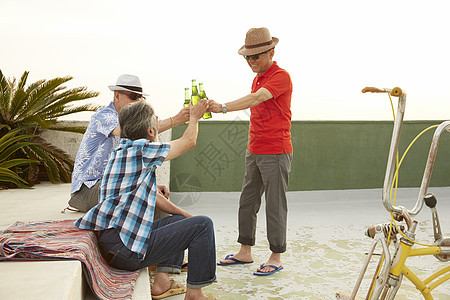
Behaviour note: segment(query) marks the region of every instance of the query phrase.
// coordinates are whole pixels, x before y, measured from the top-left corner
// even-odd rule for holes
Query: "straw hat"
[[[275,37],[272,37],[268,29],[264,27],[260,28],[252,28],[247,32],[245,40],[245,45],[239,49],[238,54],[243,55],[252,55],[261,53],[275,47],[278,43],[279,39]]]
[[[141,83],[138,77],[133,75],[124,74],[118,77],[116,85],[112,85],[108,86],[111,91],[127,91],[146,96],[150,96],[147,94],[143,93],[143,91]]]

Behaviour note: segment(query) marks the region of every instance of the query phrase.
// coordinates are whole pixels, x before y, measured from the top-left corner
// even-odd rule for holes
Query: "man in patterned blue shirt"
[[[69,201],[69,205],[82,212],[86,212],[98,203],[99,191],[99,184],[111,152],[119,144],[120,128],[118,118],[118,114],[122,107],[145,97],[139,78],[133,75],[124,74],[119,77],[116,84],[109,86],[110,90],[114,91],[114,100],[106,107],[99,108],[91,118],[90,122],[84,135],[77,154],[72,175],[71,199]],[[162,132],[177,125],[185,123],[189,118],[189,110],[185,107],[175,116],[159,122],[159,132]],[[163,186],[158,186],[158,190],[167,197],[169,193],[167,187]]]
[[[203,294],[201,289],[215,281],[215,240],[212,220],[205,216],[193,216],[175,205],[164,197],[157,197],[155,169],[165,161],[177,157],[195,146],[198,133],[198,121],[208,109],[207,100],[203,99],[190,109],[189,124],[182,137],[169,143],[158,142],[158,122],[151,106],[142,100],[124,107],[119,114],[122,141],[112,152],[100,184],[100,202],[74,223],[77,227],[99,232],[99,244],[102,255],[111,266],[132,271],[158,264],[157,271],[152,288],[152,299],[160,299],[173,295],[186,292],[185,299],[216,299]],[[185,249],[188,249],[189,268],[187,278],[187,288],[169,280],[168,272],[181,269]],[[154,221],[153,215],[155,207],[173,215]]]

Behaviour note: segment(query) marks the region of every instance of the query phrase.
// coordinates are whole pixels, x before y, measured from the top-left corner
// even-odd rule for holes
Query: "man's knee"
[[[203,224],[205,228],[210,229],[208,230],[213,230],[213,223],[212,219],[207,216],[206,216],[200,215],[202,216],[196,216],[193,218],[197,218],[199,222]]]

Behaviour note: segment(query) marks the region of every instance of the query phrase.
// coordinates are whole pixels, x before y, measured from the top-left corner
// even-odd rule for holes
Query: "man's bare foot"
[[[253,260],[251,252],[251,246],[245,245],[241,245],[241,247],[240,251],[236,254],[232,255],[231,257],[241,262],[245,262],[249,263],[254,261]],[[228,259],[224,259],[219,262],[223,264],[235,263],[235,261]]]
[[[250,263],[254,261],[253,260],[251,256],[247,256],[239,255],[239,253],[235,255],[233,255],[229,258],[234,258],[235,260],[230,259],[226,259],[220,260],[220,263],[223,264],[229,264],[242,262],[246,263]],[[240,262],[238,262],[234,261],[236,260]]]
[[[279,253],[272,253],[267,262],[262,266],[265,268],[261,268],[261,267],[256,270],[259,272],[266,273],[271,272],[275,270],[276,269],[268,265],[272,265],[275,266],[278,268],[282,266],[281,258],[281,254]]]
[[[169,279],[168,273],[157,272],[155,275],[155,278],[151,288],[151,294],[154,296],[158,296],[163,294],[169,292],[168,296],[172,295],[179,294],[186,292],[186,288],[183,286],[174,282],[174,281]]]

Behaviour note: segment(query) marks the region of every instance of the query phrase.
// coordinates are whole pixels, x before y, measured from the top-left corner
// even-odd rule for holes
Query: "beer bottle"
[[[189,107],[190,102],[191,100],[189,94],[189,88],[185,88],[185,96],[184,107]]]
[[[200,99],[197,87],[196,80],[194,79],[192,79],[192,89],[191,100],[193,107]]]
[[[189,92],[189,88],[185,88],[185,94],[184,107],[189,107],[191,99],[190,100]],[[190,122],[188,121],[184,123],[188,124]]]
[[[199,83],[200,97],[200,99],[208,99],[205,92],[203,88],[203,83]],[[203,119],[208,119],[212,117],[211,112],[206,112],[203,117]]]

